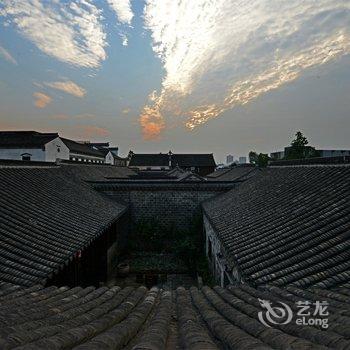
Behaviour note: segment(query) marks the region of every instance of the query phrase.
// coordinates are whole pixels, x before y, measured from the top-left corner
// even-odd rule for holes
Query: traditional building
[[[104,154],[105,158],[104,162],[107,164],[113,165],[121,167],[126,167],[129,159],[118,156],[118,152],[116,151],[115,152],[115,148],[102,148],[98,150]],[[118,150],[118,148],[116,148],[116,150]]]
[[[72,161],[83,162],[94,163],[98,163],[100,164],[105,163],[105,157],[104,153],[97,149],[91,146],[87,143],[82,143],[71,140],[64,138],[60,138],[67,147],[69,151],[69,160]]]
[[[118,155],[119,149],[118,147],[110,147],[109,142],[103,143],[92,143],[88,141],[83,143],[87,144],[87,145],[95,150],[97,150],[103,154],[105,158],[104,163],[108,164],[122,167],[126,167],[128,163],[128,159],[127,157],[123,158]]]
[[[58,159],[69,159],[69,149],[61,139],[57,133],[41,133],[34,131],[0,131],[0,159],[33,161],[54,162]]]
[[[63,285],[90,285],[105,281],[112,265],[115,263],[122,244],[118,244],[125,232],[125,217],[126,207],[100,195],[83,180],[84,174],[79,171],[79,166],[69,165],[60,166],[48,165],[38,166],[29,164],[23,165],[0,165],[0,281],[24,286],[56,284]],[[89,172],[95,173],[91,167]]]
[[[350,218],[349,211],[350,191],[350,166],[338,165],[270,167],[258,170],[236,188],[204,203],[204,221],[206,236],[206,249],[216,280],[222,285],[244,283],[255,285],[271,284],[282,286],[289,284],[299,287],[332,287],[350,280]]]
[[[136,154],[132,152],[129,155],[130,160],[128,165],[133,168],[141,170],[169,170],[178,167],[198,174],[204,176],[214,171],[216,166],[213,154],[175,154],[170,151],[169,153],[165,154],[161,153],[157,154]]]
[[[34,131],[0,131],[0,159],[9,160],[39,161],[44,162],[54,162],[57,160],[67,160],[80,162],[99,163],[105,163],[105,155],[96,148],[86,143],[73,141],[73,140],[62,138],[56,133],[42,133]]]
[[[97,286],[105,280],[109,265],[122,245],[123,226],[128,215],[126,206],[97,193],[93,188],[101,184],[109,193],[114,186],[125,186],[119,179],[129,180],[137,173],[130,169],[106,165],[84,164],[37,165],[29,162],[18,165],[4,162],[0,164],[0,349],[129,349],[138,350],[189,349],[197,350],[238,349],[350,349],[349,327],[350,303],[349,223],[350,165],[272,167],[265,169],[255,168],[244,174],[236,173],[239,167],[220,175],[235,179],[232,188],[224,180],[216,184],[196,177],[198,181],[192,184],[175,180],[188,173],[178,168],[167,172],[173,179],[161,184],[169,192],[169,186],[198,187],[219,186],[233,189],[223,194],[218,193],[203,205],[207,254],[217,280],[226,286],[202,286],[200,279],[195,287],[170,290],[155,286],[149,290],[143,286]],[[187,201],[187,205],[200,200],[198,192]],[[133,189],[138,191],[145,185],[136,180]],[[181,200],[177,208],[185,203]]]

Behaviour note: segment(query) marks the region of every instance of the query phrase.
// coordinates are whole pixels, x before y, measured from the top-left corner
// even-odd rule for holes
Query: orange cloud
[[[165,127],[165,123],[162,115],[160,111],[158,103],[154,103],[156,104],[152,106],[146,105],[143,110],[140,116],[139,121],[142,128],[142,132],[144,140],[154,140],[159,139],[160,135],[162,131]]]
[[[106,129],[101,127],[89,125],[82,125],[76,127],[78,135],[83,138],[101,137],[105,137],[110,135],[110,132]]]
[[[34,104],[36,107],[41,109],[46,107],[46,106],[52,102],[52,98],[44,93],[36,92],[32,94],[35,99]]]

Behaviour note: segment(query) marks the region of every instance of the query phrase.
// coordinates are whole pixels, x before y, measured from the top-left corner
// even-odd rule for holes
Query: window
[[[31,161],[31,154],[25,153],[21,155],[23,161]]]

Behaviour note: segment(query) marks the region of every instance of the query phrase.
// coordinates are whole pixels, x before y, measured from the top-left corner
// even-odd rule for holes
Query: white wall
[[[96,157],[83,154],[72,153],[72,151],[69,156],[73,161],[78,161],[84,163],[84,162],[95,163],[104,163],[106,159],[102,158]]]
[[[108,164],[114,165],[114,158],[111,152],[110,152],[106,155],[105,159],[105,163]]]
[[[1,149],[0,147],[0,159],[18,160],[22,160],[22,154],[27,153],[31,155],[31,160],[34,161],[45,161],[45,152],[41,148],[37,149],[26,148],[18,149],[20,148],[12,149]]]
[[[26,153],[31,155],[31,161],[38,161],[55,162],[57,158],[64,159],[69,159],[69,150],[67,147],[59,137],[58,137],[53,140],[49,142],[42,148],[26,148],[4,149],[0,149],[0,159],[22,160],[22,155]]]
[[[69,149],[59,137],[58,137],[53,140],[49,142],[45,145],[45,160],[48,162],[54,162],[58,159],[69,160]]]

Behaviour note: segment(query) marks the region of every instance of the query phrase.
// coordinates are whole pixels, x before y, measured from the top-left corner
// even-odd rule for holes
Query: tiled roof
[[[38,283],[43,283],[62,267],[72,258],[76,251],[84,249],[112,223],[126,208],[102,196],[77,178],[67,174],[62,167],[26,167],[20,168],[14,167],[0,168],[0,280],[28,286]]]
[[[103,147],[98,147],[98,151],[100,152],[106,157],[109,152],[110,152],[114,159],[118,160],[122,160],[127,161],[128,158],[126,156],[125,158],[118,156],[114,151],[119,149],[116,147],[111,148]],[[91,144],[90,145],[91,147]]]
[[[228,169],[219,169],[205,176],[210,181],[232,181],[243,180],[248,178],[256,174],[258,170],[255,166],[234,166]]]
[[[158,154],[133,154],[130,160],[129,166],[161,166],[169,166],[169,159],[171,159],[171,163],[173,167],[177,166],[182,167],[215,167],[216,165],[214,159],[213,154],[166,154],[160,153]]]
[[[224,249],[225,256],[232,265],[238,265],[245,280],[261,285],[267,283],[278,285],[292,284],[299,287],[317,286],[329,287],[350,281],[350,166],[310,166],[304,167],[266,168],[234,189],[205,203],[204,209]]]
[[[177,181],[181,182],[190,181],[205,181],[205,179],[201,176],[197,174],[190,171],[185,171],[183,174],[179,174],[177,177]]]
[[[41,133],[34,131],[0,131],[0,148],[42,148],[45,144],[58,137],[58,133]]]
[[[107,181],[113,179],[126,179],[136,174],[135,171],[127,167],[120,167],[112,165],[103,164],[103,165],[90,164],[68,163],[61,163],[62,172],[63,171],[70,176],[74,176],[81,180],[88,181]]]
[[[172,165],[174,166],[185,167],[215,167],[216,165],[213,155],[214,154],[172,154]]]
[[[106,156],[109,152],[110,152],[108,148],[100,147],[99,146],[98,150],[100,153],[104,155],[105,158]]]
[[[171,170],[167,172],[167,176],[168,175],[172,177],[176,177],[176,181],[205,181],[205,179],[201,176],[193,172],[185,170],[181,168],[177,167],[176,167]]]
[[[129,166],[161,166],[165,167],[169,166],[169,155],[160,153],[158,154],[133,154],[130,159]]]
[[[85,288],[50,287],[44,289],[38,285],[24,290],[14,285],[0,285],[0,348],[5,349],[19,348],[24,349],[128,349],[139,350],[190,349],[196,350],[233,349],[350,349],[350,290],[345,288],[340,291],[332,292],[317,289],[306,291],[292,287],[285,290],[268,286],[262,291],[243,285],[225,289],[217,286],[212,288],[204,287],[200,289],[193,287],[188,290],[181,287],[174,291],[166,291],[155,287],[149,290],[144,287]],[[320,325],[296,325],[297,311],[301,311],[296,304],[301,301],[315,302],[320,301],[327,301],[329,316],[319,318],[328,320],[328,328],[324,328]],[[273,324],[269,328],[259,321],[259,312],[264,311],[259,300],[268,301],[280,306],[279,302],[283,302],[285,308],[289,307],[294,316],[287,325]],[[315,307],[311,305],[310,311],[315,311]],[[307,322],[313,317],[306,317]]]
[[[105,157],[103,153],[101,151],[93,149],[89,144],[80,143],[64,138],[60,138],[72,153],[87,155],[103,158]]]

